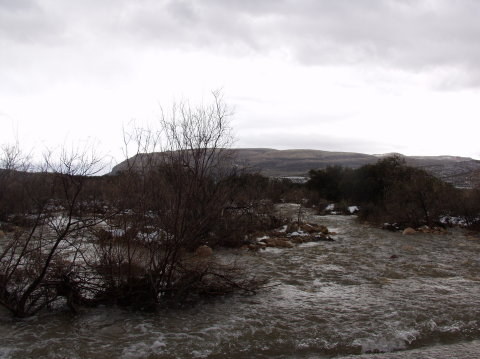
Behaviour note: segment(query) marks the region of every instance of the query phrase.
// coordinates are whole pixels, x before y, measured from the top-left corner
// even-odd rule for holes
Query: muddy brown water
[[[462,231],[454,230],[448,235],[422,235],[406,236],[361,225],[351,216],[309,216],[309,220],[326,225],[336,233],[334,242],[307,243],[291,249],[270,249],[256,253],[234,250],[221,253],[222,260],[242,262],[260,277],[268,277],[270,287],[253,296],[236,295],[203,302],[188,308],[150,313],[133,312],[115,308],[98,308],[85,310],[79,315],[74,316],[64,313],[47,313],[25,320],[13,320],[4,312],[0,312],[0,358],[337,358],[480,358],[480,241],[469,240]]]

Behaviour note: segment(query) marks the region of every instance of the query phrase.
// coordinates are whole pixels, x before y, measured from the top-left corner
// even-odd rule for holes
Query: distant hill
[[[233,149],[238,164],[249,169],[271,177],[286,177],[307,176],[310,169],[321,169],[333,165],[338,165],[353,168],[357,168],[366,164],[375,163],[381,158],[393,155],[389,154],[372,155],[352,152],[337,152],[303,149],[279,150],[264,148],[248,148],[244,149]],[[405,158],[408,165],[422,168],[436,176],[459,187],[471,187],[480,177],[480,161],[467,157],[445,156],[407,156],[396,154]],[[125,161],[113,168],[112,173],[120,171],[126,166]],[[142,154],[141,157],[153,155]]]
[[[258,148],[251,149],[236,149],[235,152],[239,163],[246,166],[267,176],[275,177],[298,176],[306,176],[311,169],[315,169],[324,168],[330,165],[340,165],[342,166],[356,168],[369,163],[374,163],[379,159],[372,155],[358,153],[344,152],[337,152],[303,149],[281,150]]]
[[[476,185],[480,184],[480,161],[465,157],[443,156],[407,156],[406,159],[407,164],[416,167],[422,168],[439,178],[440,178],[447,182],[451,183],[460,188],[470,188]]]

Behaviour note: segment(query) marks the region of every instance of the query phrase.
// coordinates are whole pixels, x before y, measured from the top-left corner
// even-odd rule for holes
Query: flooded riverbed
[[[306,243],[291,249],[269,249],[255,253],[235,250],[222,254],[225,260],[242,262],[260,277],[270,277],[269,287],[252,296],[235,295],[198,304],[193,307],[166,311],[153,314],[106,308],[86,309],[79,315],[45,313],[36,317],[21,321],[12,319],[5,313],[0,313],[0,358],[295,358],[474,358],[480,356],[480,241],[470,240],[460,231],[452,231],[447,235],[419,234],[408,236],[364,226],[356,222],[354,216],[309,216],[309,221],[326,225],[336,233],[334,242]]]

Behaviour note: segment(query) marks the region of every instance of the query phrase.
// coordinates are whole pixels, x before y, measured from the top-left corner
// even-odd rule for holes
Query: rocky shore
[[[295,245],[308,242],[327,241],[335,241],[332,237],[335,233],[329,231],[326,226],[309,223],[304,223],[292,222],[292,223],[271,231],[259,232],[252,234],[242,249],[255,251],[268,248],[266,247],[281,248],[293,248]]]

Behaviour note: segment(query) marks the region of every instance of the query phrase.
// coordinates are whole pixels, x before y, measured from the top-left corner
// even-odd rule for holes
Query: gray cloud
[[[458,85],[475,86],[480,75],[477,65],[480,60],[480,48],[477,44],[480,33],[480,2],[473,0],[295,0],[162,0],[116,0],[87,0],[80,2],[54,2],[46,0],[0,0],[0,41],[10,44],[11,50],[15,43],[44,43],[48,46],[79,46],[85,42],[97,42],[101,45],[133,48],[145,46],[195,49],[202,48],[208,51],[232,54],[268,53],[279,49],[287,51],[299,63],[310,65],[332,64],[392,67],[412,71],[420,71],[438,68],[459,68],[471,75]]]
[[[277,48],[286,48],[301,62],[308,64],[341,63],[372,63],[419,70],[426,67],[452,65],[473,67],[480,58],[480,50],[476,44],[480,29],[480,22],[476,19],[480,9],[480,2],[469,0],[450,1],[444,0],[420,0],[416,1],[396,0],[344,0],[328,1],[324,0],[282,1],[232,1],[219,0],[154,2],[145,0],[125,15],[124,29],[139,37],[148,35],[148,39],[171,43],[175,46],[228,46],[241,44],[257,51],[266,51]]]
[[[0,0],[0,41],[11,42],[23,44],[28,44],[42,42],[56,43],[60,40],[59,35],[62,34],[62,25],[57,17],[43,8],[40,4],[33,0],[20,0],[16,1]]]
[[[178,86],[208,86],[225,77],[226,92],[234,87],[241,107],[237,113],[247,120],[238,132],[243,141],[242,146],[297,147],[366,152],[406,152],[392,144],[359,138],[346,138],[331,136],[321,126],[344,121],[346,128],[358,110],[362,118],[386,114],[381,120],[387,122],[389,113],[396,113],[394,106],[384,111],[374,111],[377,99],[390,99],[400,110],[404,105],[399,99],[418,86],[420,94],[429,85],[438,90],[453,91],[480,86],[480,48],[477,44],[480,33],[480,0],[137,0],[93,0],[71,1],[45,0],[0,0],[0,72],[1,120],[22,121],[22,116],[49,120],[50,114],[39,105],[29,114],[28,108],[40,98],[52,99],[52,108],[59,97],[83,107],[102,109],[103,101],[114,107],[117,101],[135,102],[135,95],[162,90],[174,92],[173,79],[166,76],[170,70],[178,79]],[[407,96],[405,103],[419,109],[420,115],[434,122],[439,106],[422,98],[416,103]],[[452,119],[469,129],[476,112],[475,100],[467,97],[468,111],[459,116],[458,110],[453,111]],[[136,114],[133,105],[120,112],[103,110],[102,116],[108,119]],[[97,102],[89,98],[89,93],[97,91],[106,96]],[[452,101],[450,108],[455,108],[455,99],[445,96],[442,101]],[[308,134],[308,129],[318,124],[318,133]],[[333,104],[322,112],[321,107],[331,99]],[[279,52],[283,61],[270,61]],[[339,91],[342,82],[352,91]],[[142,108],[146,103],[137,98],[137,105]],[[246,61],[230,61],[242,55]],[[93,118],[93,109],[84,112]],[[221,53],[222,57],[202,55]],[[316,89],[323,90],[316,100]],[[367,104],[355,102],[362,97]],[[331,95],[324,88],[331,85]],[[155,73],[155,65],[163,70]],[[198,74],[198,78],[190,80],[190,76]],[[176,59],[186,59],[177,65]],[[296,71],[282,76],[290,69]],[[78,103],[71,99],[78,95]],[[343,74],[337,81],[336,73]],[[202,63],[211,60],[214,65]],[[220,72],[215,74],[217,63]]]
[[[480,2],[472,0],[376,0],[343,0],[329,1],[323,0],[237,1],[233,0],[175,1],[161,3],[145,0],[131,12],[127,12],[119,32],[126,31],[138,41],[157,42],[169,46],[202,47],[212,51],[233,51],[237,54],[254,52],[265,53],[279,49],[288,51],[297,62],[308,65],[347,65],[378,66],[414,71],[433,70],[439,68],[458,69],[467,74],[463,79],[446,74],[446,80],[440,80],[442,89],[449,89],[446,85],[452,83],[452,89],[479,85],[480,72],[477,65],[480,60],[480,48],[476,45],[480,34],[480,23],[476,17],[480,12]]]

